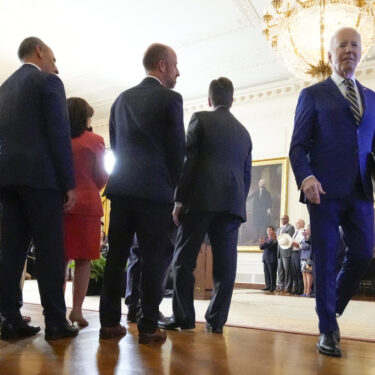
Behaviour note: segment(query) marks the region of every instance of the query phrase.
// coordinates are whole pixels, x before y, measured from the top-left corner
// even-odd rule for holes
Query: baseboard
[[[261,289],[265,287],[264,284],[246,283],[235,283],[234,287],[236,288],[245,289]]]

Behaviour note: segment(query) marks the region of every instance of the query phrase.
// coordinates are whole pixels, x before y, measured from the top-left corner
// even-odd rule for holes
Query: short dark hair
[[[170,47],[166,46],[166,45],[158,43],[154,43],[149,46],[145,52],[143,59],[143,65],[146,71],[148,72],[154,70],[157,66],[160,60],[165,60],[168,58],[168,54],[170,49]]]
[[[17,53],[20,60],[23,61],[25,57],[30,56],[34,51],[37,46],[39,46],[44,49],[45,48],[47,48],[47,45],[40,39],[36,37],[28,37],[22,41],[20,45]]]
[[[218,78],[218,79],[211,81],[209,88],[209,95],[211,102],[214,106],[224,105],[227,106],[231,106],[233,99],[234,88],[232,83],[230,79],[223,77]]]
[[[87,103],[84,99],[76,97],[70,97],[67,101],[69,116],[71,135],[72,138],[79,137],[87,128],[87,120],[93,116],[94,112],[93,108]]]
[[[268,226],[267,229],[273,229],[271,230],[275,231],[275,228],[272,226]]]

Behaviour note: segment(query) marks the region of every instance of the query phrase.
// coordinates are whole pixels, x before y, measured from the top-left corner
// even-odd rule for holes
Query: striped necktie
[[[353,81],[350,79],[345,79],[344,82],[347,90],[346,95],[346,97],[350,104],[350,108],[352,112],[356,122],[356,125],[360,125],[359,124],[361,120],[361,115],[359,107],[357,95],[355,90]]]

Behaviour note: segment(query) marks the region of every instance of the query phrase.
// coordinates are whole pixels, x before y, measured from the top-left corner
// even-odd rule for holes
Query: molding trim
[[[240,11],[244,14],[253,28],[258,27],[261,23],[260,17],[253,5],[249,0],[233,0],[236,5]]]
[[[303,81],[295,78],[291,78],[283,81],[279,81],[267,84],[235,90],[234,97],[234,105],[235,105],[247,102],[255,102],[273,97],[289,95],[299,93],[304,88],[310,86],[313,82]],[[207,100],[207,96],[185,101],[184,106],[184,110],[185,116],[194,113],[192,112],[207,110],[209,109]],[[360,64],[356,71],[356,77],[359,78],[374,77],[375,67],[375,60],[369,60]]]

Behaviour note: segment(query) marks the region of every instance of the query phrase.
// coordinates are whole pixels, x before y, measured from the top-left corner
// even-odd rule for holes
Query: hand
[[[260,245],[264,244],[265,240],[264,237],[260,237],[262,238],[259,238],[259,243]]]
[[[307,200],[311,203],[316,204],[320,204],[320,195],[322,194],[326,194],[321,185],[319,181],[313,176],[311,176],[304,181],[301,187],[301,189],[304,193],[306,197]]]
[[[295,248],[299,248],[299,244],[297,242],[293,241],[292,244],[293,247]]]
[[[180,226],[180,222],[179,218],[181,213],[182,207],[183,206],[177,206],[175,205],[173,210],[172,215],[174,223],[178,226]]]
[[[76,193],[74,189],[71,189],[65,193],[65,202],[63,206],[64,212],[67,212],[71,210],[75,204],[76,200]]]

